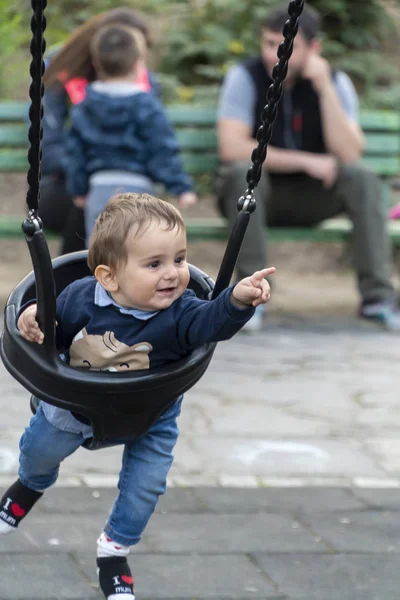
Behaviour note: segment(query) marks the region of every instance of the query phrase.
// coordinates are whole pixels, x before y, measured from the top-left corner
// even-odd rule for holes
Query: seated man
[[[391,330],[400,330],[400,313],[396,306],[391,278],[390,242],[386,229],[386,218],[379,179],[359,162],[364,146],[363,134],[358,122],[358,99],[352,83],[345,73],[332,70],[328,62],[320,56],[320,17],[314,9],[306,6],[301,17],[278,111],[261,179],[256,189],[257,217],[251,218],[237,265],[239,279],[245,277],[267,263],[264,227],[267,223],[276,226],[311,226],[345,211],[352,221],[354,230],[354,263],[361,297],[360,316],[378,321]],[[252,151],[256,145],[255,136],[261,122],[261,112],[265,104],[273,67],[277,61],[277,48],[282,39],[282,28],[288,17],[286,4],[271,11],[262,25],[260,57],[252,58],[230,69],[222,86],[218,115],[219,151],[221,162],[216,184],[220,210],[232,223],[237,215],[236,203],[246,188],[246,176]],[[248,324],[248,328],[257,329],[262,325],[262,313],[258,312]]]

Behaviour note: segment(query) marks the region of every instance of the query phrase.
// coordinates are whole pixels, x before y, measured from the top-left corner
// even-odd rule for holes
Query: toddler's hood
[[[95,122],[101,124],[101,129],[124,129],[132,119],[132,115],[134,103],[133,100],[136,94],[134,93],[127,95],[114,95],[98,91],[88,86],[85,104],[85,113]]]

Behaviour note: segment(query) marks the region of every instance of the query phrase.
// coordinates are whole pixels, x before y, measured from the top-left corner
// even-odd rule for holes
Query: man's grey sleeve
[[[254,110],[256,99],[256,92],[252,78],[245,68],[241,65],[237,65],[228,70],[221,88],[217,114],[217,119],[235,119],[243,122],[253,128],[254,124]]]
[[[359,121],[359,103],[357,94],[354,86],[349,76],[345,73],[339,70],[335,75],[334,80],[334,84],[344,110],[349,118],[354,121]]]

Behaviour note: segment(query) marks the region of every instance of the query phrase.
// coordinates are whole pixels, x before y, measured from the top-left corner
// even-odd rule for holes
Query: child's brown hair
[[[183,219],[180,213],[172,204],[148,194],[124,193],[113,196],[97,219],[89,242],[88,265],[93,273],[98,265],[104,264],[115,270],[122,264],[126,263],[128,256],[128,250],[126,246],[127,237],[134,226],[137,234],[142,232],[144,228],[154,221],[162,225],[168,230],[173,230],[176,226],[180,231],[186,229]]]
[[[123,77],[129,75],[132,71],[140,58],[144,56],[146,44],[143,34],[139,31],[124,25],[116,24],[109,24],[100,28],[94,35],[90,45],[92,60],[94,67],[98,71],[100,76],[113,77]]]

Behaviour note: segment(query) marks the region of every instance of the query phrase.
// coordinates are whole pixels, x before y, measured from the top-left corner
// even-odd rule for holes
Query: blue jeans
[[[90,238],[96,219],[102,211],[110,198],[115,194],[132,192],[154,194],[154,188],[152,182],[146,177],[138,175],[136,184],[135,181],[135,175],[129,174],[130,183],[97,184],[90,182],[90,187],[86,202],[85,211],[86,247],[88,247]],[[116,179],[118,178],[116,174]]]
[[[105,533],[117,543],[128,546],[138,543],[150,517],[154,510],[160,495],[166,492],[166,479],[173,460],[172,452],[178,437],[177,418],[181,411],[182,399],[178,399],[156,422],[146,434],[125,443],[118,485],[119,492],[104,529]],[[57,479],[61,462],[79,448],[84,441],[83,435],[62,431],[48,422],[40,406],[20,439],[20,461],[19,476],[22,483],[33,490],[42,491],[54,484]]]

